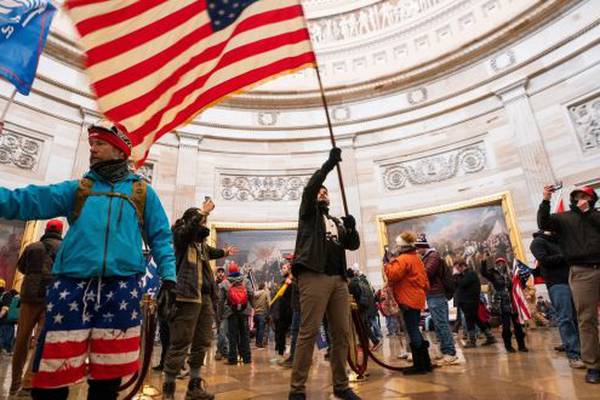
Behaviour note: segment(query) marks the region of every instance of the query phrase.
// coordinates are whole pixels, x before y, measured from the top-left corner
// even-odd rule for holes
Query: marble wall
[[[350,210],[356,217],[363,240],[361,250],[350,255],[350,263],[358,263],[376,282],[380,281],[381,254],[376,217],[385,214],[443,205],[508,191],[512,194],[519,229],[525,249],[536,227],[535,214],[543,185],[562,180],[567,190],[578,184],[599,180],[600,158],[600,28],[600,11],[591,0],[581,2],[542,27],[484,57],[466,60],[461,68],[393,94],[332,107],[338,144],[343,150],[342,168]],[[210,219],[220,222],[293,222],[297,217],[301,188],[311,174],[326,159],[330,146],[322,108],[264,109],[216,107],[204,113],[190,125],[168,135],[152,148],[146,169],[171,219],[178,217],[187,207],[201,203],[205,195],[213,197],[218,206]],[[87,140],[84,126],[99,117],[82,70],[52,56],[44,56],[33,92],[28,98],[18,95],[9,110],[0,143],[0,186],[13,188],[31,184],[45,184],[78,177],[87,169]],[[334,214],[342,212],[337,179],[333,172],[326,183],[331,193]],[[13,89],[0,81],[0,110],[4,107]]]

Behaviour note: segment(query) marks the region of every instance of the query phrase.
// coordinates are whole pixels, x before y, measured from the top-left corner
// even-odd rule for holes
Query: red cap
[[[291,261],[295,258],[295,254],[293,253],[292,253],[285,255],[283,258],[286,260]]]
[[[508,264],[507,260],[505,259],[507,258],[502,257],[498,257],[495,261],[496,264],[503,262],[503,263]]]
[[[229,264],[228,268],[228,272],[229,274],[234,273],[239,273],[240,271],[239,265],[234,261],[233,261]]]
[[[586,194],[593,198],[597,195],[596,194],[593,188],[589,186],[583,186],[585,187],[578,188],[572,191],[571,195],[573,195],[578,192],[581,192]]]
[[[46,232],[53,231],[51,232],[56,232],[62,234],[63,230],[63,224],[61,220],[57,219],[52,219],[47,222],[45,229]]]
[[[131,141],[127,135],[127,130],[121,125],[114,124],[109,121],[101,121],[88,128],[89,139],[96,139],[104,141],[112,145],[125,153],[128,157],[131,155],[132,145]]]

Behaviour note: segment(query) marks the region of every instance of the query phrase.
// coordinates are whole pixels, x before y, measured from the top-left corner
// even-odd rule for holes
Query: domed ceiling
[[[317,55],[327,93],[331,104],[356,101],[379,96],[431,79],[467,64],[515,40],[561,10],[570,1],[560,0],[303,0],[310,33]],[[268,82],[247,93],[230,98],[220,105],[235,108],[295,108],[321,105],[314,69],[305,69]],[[81,52],[76,48],[77,36],[68,18],[61,12],[55,20],[47,50],[49,54],[80,66]]]

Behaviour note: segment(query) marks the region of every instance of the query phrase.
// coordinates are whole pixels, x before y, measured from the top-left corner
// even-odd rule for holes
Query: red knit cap
[[[127,130],[121,125],[114,124],[110,121],[102,120],[88,128],[89,139],[96,139],[104,141],[112,145],[123,152],[129,157],[131,154],[132,144],[127,135]]]
[[[239,265],[235,262],[233,261],[229,264],[228,269],[228,273],[239,273],[240,271]]]

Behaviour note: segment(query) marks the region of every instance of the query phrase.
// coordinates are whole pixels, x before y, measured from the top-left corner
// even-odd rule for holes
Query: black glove
[[[163,281],[158,293],[157,298],[158,318],[164,321],[169,321],[174,314],[176,297],[175,290],[176,285],[174,281],[166,280]]]
[[[351,215],[346,215],[348,216],[342,217],[342,219],[344,227],[348,230],[355,230],[356,226],[356,222],[355,218]]]
[[[333,147],[330,151],[329,157],[328,160],[329,163],[336,164],[342,161],[341,154],[341,149],[336,147]]]

